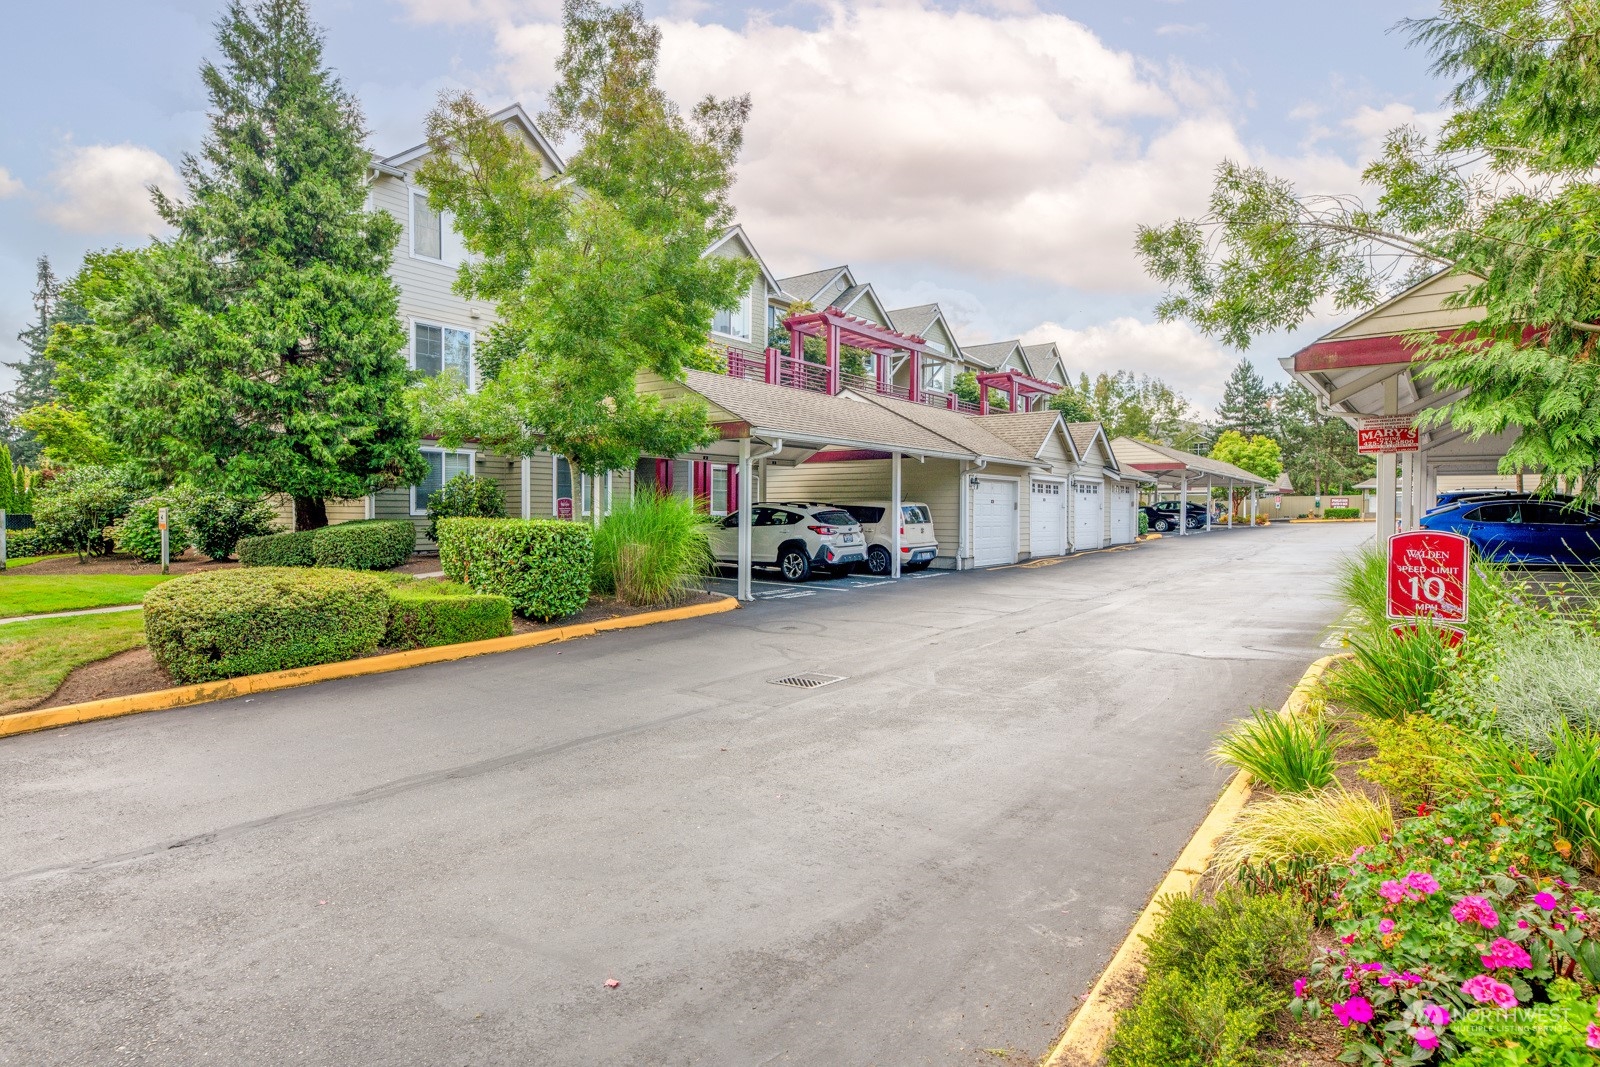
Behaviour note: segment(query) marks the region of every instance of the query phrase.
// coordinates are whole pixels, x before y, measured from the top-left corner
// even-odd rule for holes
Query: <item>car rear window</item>
[[[823,509],[814,513],[813,518],[818,522],[828,525],[849,525],[856,524],[856,520],[846,511],[834,509]]]
[[[864,524],[874,524],[880,522],[884,512],[883,508],[860,505],[846,505],[842,508],[858,522]]]
[[[910,524],[931,524],[931,516],[927,508],[920,505],[902,505],[903,522]]]
[[[1504,523],[1520,523],[1522,520],[1520,503],[1516,502],[1483,505],[1468,513],[1465,517],[1468,521]]]

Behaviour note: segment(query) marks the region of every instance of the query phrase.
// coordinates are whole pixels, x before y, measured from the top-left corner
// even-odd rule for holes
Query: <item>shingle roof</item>
[[[914,307],[887,311],[895,329],[901,332],[926,337],[925,331],[931,327],[941,312],[938,304],[927,304]]]
[[[1095,437],[1104,432],[1101,424],[1097,422],[1073,422],[1066,424],[1068,432],[1080,457],[1084,455],[1092,449]],[[1108,440],[1107,445],[1110,452]]]
[[[1020,346],[1018,341],[1011,340],[977,345],[962,345],[963,353],[979,362],[991,367],[999,367],[1012,351]]]
[[[1008,413],[981,416],[966,416],[1029,457],[1037,457],[1043,448],[1048,436],[1060,420],[1059,414],[1052,410]],[[1072,446],[1080,453],[1075,458],[1082,458],[1075,439]]]
[[[956,411],[882,396],[864,391],[855,395],[904,419],[915,423],[962,447],[969,453],[978,457],[1017,463],[1033,463],[1036,453],[1022,451],[981,424],[976,419]]]
[[[777,279],[783,291],[804,302],[812,302],[820,290],[847,267],[842,265],[791,277]]]
[[[1023,346],[1023,351],[1035,375],[1042,378],[1047,376],[1051,364],[1060,365],[1063,380],[1067,377],[1065,367],[1061,363],[1059,349],[1054,342],[1029,346]]]
[[[832,395],[742,379],[704,371],[686,370],[685,384],[701,396],[758,429],[791,436],[795,443],[817,441],[965,458],[972,451],[957,440],[943,436],[921,423],[901,416],[893,410],[847,395]]]
[[[1119,437],[1116,442],[1125,442],[1124,451],[1128,451],[1129,446],[1150,450],[1173,461],[1182,463],[1191,470],[1200,474],[1229,479],[1249,485],[1267,487],[1273,483],[1226,462],[1185,452],[1171,447],[1142,440],[1134,440]],[[1132,462],[1124,459],[1131,466]],[[1117,443],[1113,443],[1114,451]]]

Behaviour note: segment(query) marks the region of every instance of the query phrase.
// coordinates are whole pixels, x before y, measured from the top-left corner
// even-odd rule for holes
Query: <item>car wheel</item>
[[[1155,531],[1164,533],[1169,532],[1173,529],[1173,524],[1165,520],[1159,520],[1154,526]]]
[[[885,576],[890,573],[891,565],[891,557],[889,551],[882,546],[875,545],[869,548],[866,561],[866,568],[870,574],[877,576]]]
[[[779,560],[779,568],[781,576],[787,581],[794,582],[804,582],[811,574],[811,561],[805,552],[796,548],[788,548],[782,553]]]

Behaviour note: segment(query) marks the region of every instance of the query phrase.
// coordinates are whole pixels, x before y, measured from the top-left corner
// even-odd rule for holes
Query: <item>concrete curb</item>
[[[0,716],[0,738],[76,723],[190,706],[331,680],[390,672],[419,666],[557,643],[605,632],[712,615],[734,610],[739,606],[736,599],[729,597],[708,603],[644,613],[500,638],[446,645],[204,683]]]
[[[1209,863],[1217,842],[1245,806],[1251,792],[1249,775],[1242,771],[1235,774],[1155,891],[1077,1012],[1070,1017],[1066,1028],[1040,1067],[1097,1067],[1116,1025],[1117,992],[1142,977],[1145,938],[1156,926],[1160,899],[1172,894],[1192,895]],[[1330,664],[1347,654],[1333,654],[1312,662],[1286,700],[1280,714],[1299,714],[1310,698],[1314,685]]]

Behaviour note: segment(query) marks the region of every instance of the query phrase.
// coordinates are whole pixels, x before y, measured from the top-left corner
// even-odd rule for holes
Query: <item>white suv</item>
[[[807,579],[815,566],[842,573],[866,559],[865,539],[858,523],[847,513],[831,505],[815,503],[761,503],[753,503],[751,530],[752,561],[755,566],[776,567],[785,580],[799,582]],[[718,562],[738,563],[738,515],[736,511],[711,530],[711,547]]]
[[[874,500],[838,504],[839,508],[847,512],[861,524],[867,546],[866,569],[873,575],[888,575],[891,571],[894,532],[890,525],[891,505],[889,501]],[[919,571],[927,568],[938,554],[938,545],[934,532],[930,510],[925,504],[901,501],[900,547],[902,571]]]

